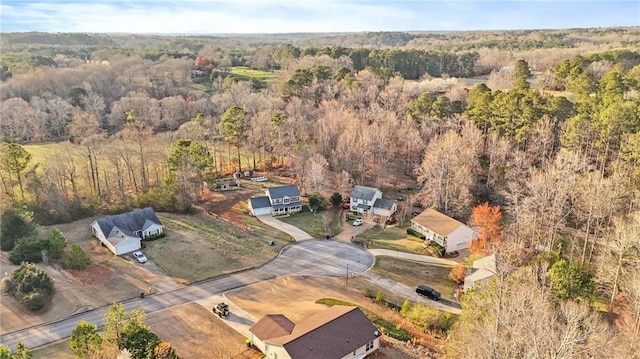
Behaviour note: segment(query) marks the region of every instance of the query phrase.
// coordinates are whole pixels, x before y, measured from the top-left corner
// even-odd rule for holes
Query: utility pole
[[[346,269],[345,285],[346,286],[348,286],[348,279],[349,275],[348,264],[347,262]]]

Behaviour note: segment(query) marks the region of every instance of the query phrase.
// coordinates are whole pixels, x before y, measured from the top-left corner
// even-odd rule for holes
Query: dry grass
[[[375,249],[386,249],[418,254],[425,255],[430,255],[426,248],[425,241],[407,234],[405,227],[387,227],[383,229],[379,227],[375,227],[370,230],[358,236],[356,240],[368,243],[368,248]]]
[[[376,260],[373,270],[378,273],[394,280],[405,284],[414,287],[420,284],[424,284],[434,288],[441,293],[443,297],[452,298],[455,285],[455,283],[447,277],[452,267],[431,265],[423,263],[404,260],[383,256],[378,256]]]
[[[153,331],[164,341],[170,342],[178,355],[184,359],[210,358],[215,359],[229,358],[239,354],[246,350],[245,338],[231,328],[205,308],[195,303],[190,303],[149,315],[146,321]]]

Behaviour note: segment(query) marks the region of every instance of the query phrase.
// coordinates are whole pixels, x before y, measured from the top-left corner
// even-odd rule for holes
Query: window
[[[372,349],[373,349],[374,345],[374,342],[372,341],[368,343],[367,343],[366,347],[366,351],[368,351]]]
[[[285,197],[283,200],[284,205],[285,204],[289,204],[290,203],[290,199],[289,197]]]

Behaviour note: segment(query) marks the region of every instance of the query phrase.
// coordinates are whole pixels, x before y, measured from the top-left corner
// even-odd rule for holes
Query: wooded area
[[[61,223],[98,213],[115,213],[137,207],[152,206],[160,211],[186,212],[202,198],[203,188],[236,171],[284,169],[293,175],[305,193],[347,193],[353,183],[395,190],[402,179],[413,179],[422,187],[417,201],[467,223],[474,207],[485,202],[501,211],[501,232],[483,240],[480,252],[493,248],[500,254],[501,280],[463,304],[470,314],[459,321],[475,325],[455,327],[455,354],[461,357],[522,357],[544,349],[552,356],[634,357],[639,351],[637,339],[640,334],[640,211],[640,28],[630,28],[440,33],[376,33],[222,38],[214,37],[18,33],[2,35],[0,102],[2,147],[1,171],[3,216],[16,213],[42,224]],[[561,278],[583,278],[584,288],[567,288]],[[245,66],[254,71],[238,75],[237,66]],[[598,302],[606,317],[593,310]]]

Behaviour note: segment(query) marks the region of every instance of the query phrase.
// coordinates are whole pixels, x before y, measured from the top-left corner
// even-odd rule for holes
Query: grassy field
[[[75,357],[74,353],[71,351],[68,340],[65,340],[55,343],[36,349],[32,351],[33,359],[74,359]]]
[[[241,66],[236,67],[232,67],[230,73],[236,78],[247,81],[252,80],[256,80],[262,82],[267,82],[274,78],[277,75],[273,72],[271,72],[253,69],[247,67]]]
[[[342,225],[342,219],[338,212],[331,210],[311,213],[305,206],[304,212],[297,213],[287,217],[278,218],[282,221],[297,227],[308,233],[315,238],[322,238],[328,234],[332,237],[336,235],[341,231]],[[325,231],[325,227],[328,232]]]
[[[428,285],[441,293],[444,298],[451,298],[453,294],[455,283],[447,277],[452,267],[444,266],[437,266],[389,257],[381,256],[377,258],[373,270],[378,273],[394,280],[405,284],[414,287],[420,284]]]
[[[250,267],[262,264],[274,257],[284,245],[288,244],[288,237],[285,233],[271,231],[261,228],[245,230],[210,216],[202,215],[185,216],[164,213],[158,215],[165,226],[166,236],[156,241],[146,242],[145,253],[171,276],[183,283],[189,283]],[[269,240],[275,241],[273,246],[268,245]]]
[[[388,227],[383,229],[379,227],[375,227],[370,230],[358,236],[356,240],[368,243],[368,248],[373,249],[386,249],[412,253],[425,255],[429,255],[430,253],[425,247],[426,242],[406,233],[406,228],[396,227]]]

